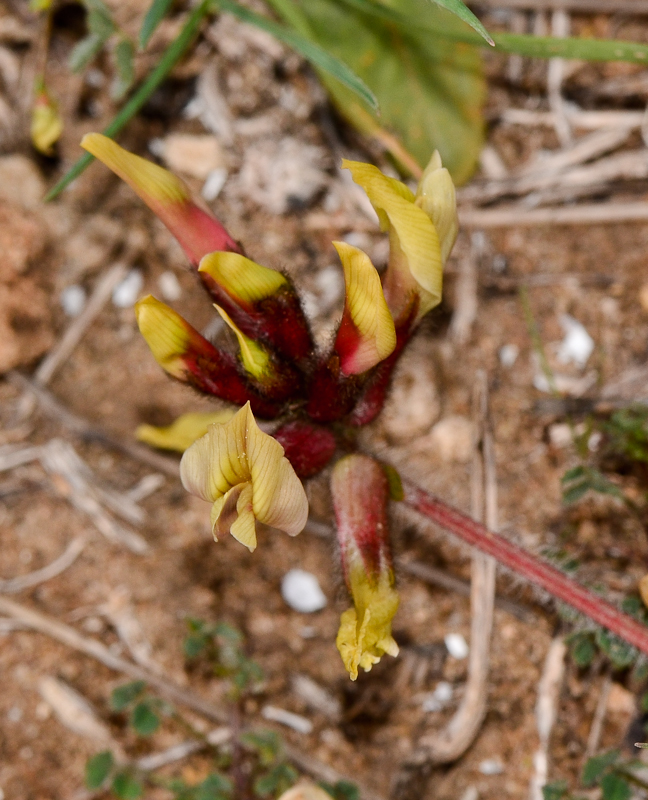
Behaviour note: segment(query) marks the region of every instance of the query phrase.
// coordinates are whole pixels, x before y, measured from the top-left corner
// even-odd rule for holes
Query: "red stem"
[[[563,601],[648,655],[648,628],[644,626],[606,601],[591,592],[554,567],[540,560],[535,556],[451,507],[412,483],[404,482],[404,502],[419,513],[453,533],[471,545],[486,553],[524,578],[546,590],[553,596]]]

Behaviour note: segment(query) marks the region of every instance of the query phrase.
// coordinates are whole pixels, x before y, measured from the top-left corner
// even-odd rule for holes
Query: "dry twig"
[[[530,800],[543,800],[542,787],[546,784],[548,775],[548,752],[550,736],[556,719],[559,698],[564,676],[565,664],[566,646],[562,637],[553,639],[546,656],[542,675],[538,687],[538,694],[535,713],[540,746],[534,755],[534,772],[530,786]]]
[[[72,540],[64,552],[47,566],[24,575],[9,579],[0,580],[0,592],[8,594],[17,593],[25,589],[34,587],[59,575],[71,566],[84,549],[86,542],[82,536]]]
[[[642,202],[619,203],[607,202],[595,204],[585,204],[574,206],[542,208],[529,210],[520,205],[512,205],[494,209],[485,209],[463,208],[459,209],[459,217],[461,225],[468,228],[495,228],[502,227],[560,225],[586,225],[609,224],[648,220],[648,203]]]
[[[607,673],[601,687],[599,696],[589,733],[585,753],[583,759],[583,763],[596,754],[599,744],[604,720],[606,715],[608,699],[612,685],[612,677]]]

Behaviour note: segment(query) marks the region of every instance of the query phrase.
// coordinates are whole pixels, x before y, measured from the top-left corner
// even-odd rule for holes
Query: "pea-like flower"
[[[284,449],[279,442],[258,428],[248,402],[227,423],[210,425],[207,433],[195,442],[184,454],[180,466],[181,480],[186,490],[212,503],[211,521],[214,538],[229,533],[252,551],[257,547],[256,521],[280,529],[293,536],[301,532],[306,523],[308,512],[308,503],[304,489],[291,464],[284,456]]]
[[[345,160],[342,165],[350,170],[354,180],[365,190],[378,215],[382,229],[389,232],[390,254],[388,266],[383,282],[385,298],[398,327],[399,320],[410,313],[413,300],[417,302],[414,319],[419,320],[441,301],[443,268],[457,236],[458,226],[455,191],[450,175],[442,166],[439,154],[435,152],[424,172],[415,194],[403,183],[385,175],[373,165]]]
[[[400,649],[391,635],[391,623],[399,604],[398,594],[395,590],[386,511],[389,491],[387,476],[382,468],[373,458],[360,454],[352,454],[338,461],[333,470],[331,485],[342,564],[346,583],[355,605],[342,614],[336,643],[345,666],[352,680],[357,680],[359,666],[367,672],[385,653],[396,657]]]

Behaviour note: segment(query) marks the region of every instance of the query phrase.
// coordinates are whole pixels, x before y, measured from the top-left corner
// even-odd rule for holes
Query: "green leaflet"
[[[432,0],[440,6],[446,9],[461,19],[481,35],[490,45],[494,44],[493,39],[476,16],[469,10],[461,0]]]
[[[289,0],[270,0],[273,7],[285,20],[316,41],[321,47],[349,65],[377,95],[381,112],[379,116],[340,83],[321,73],[321,78],[339,111],[358,129],[382,141],[397,159],[412,172],[425,165],[434,149],[438,150],[457,183],[467,180],[474,169],[483,141],[481,108],[486,89],[477,48],[446,38],[473,35],[460,20],[426,0],[396,0],[380,4],[366,0],[292,0],[292,12],[288,13]],[[395,22],[408,18],[417,24]]]
[[[153,0],[145,16],[139,36],[139,44],[141,49],[145,48],[153,33],[172,5],[173,0]]]

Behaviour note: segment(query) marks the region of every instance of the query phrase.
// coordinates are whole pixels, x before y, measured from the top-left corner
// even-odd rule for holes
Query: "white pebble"
[[[283,598],[291,608],[302,613],[312,613],[323,609],[328,603],[315,575],[302,569],[292,569],[286,573],[282,581],[281,590]]]
[[[436,712],[445,708],[452,698],[453,694],[453,688],[451,684],[445,681],[440,681],[433,692],[427,695],[423,701],[422,707],[423,711],[430,712]]]
[[[469,647],[463,635],[456,633],[449,633],[444,638],[445,645],[450,655],[457,660],[464,660],[468,655],[469,651]]]
[[[167,270],[160,275],[158,279],[158,285],[161,293],[164,300],[170,302],[177,301],[182,296],[182,290],[177,277],[174,272]]]
[[[70,317],[75,317],[79,315],[85,306],[86,302],[86,293],[83,287],[75,284],[67,287],[63,289],[60,295],[60,303],[66,315]]]
[[[213,201],[218,197],[224,186],[228,177],[228,170],[224,167],[217,167],[209,172],[206,179],[201,192],[203,198],[208,201]]]
[[[143,287],[143,276],[140,270],[135,269],[130,271],[126,276],[115,288],[112,295],[112,301],[114,305],[120,308],[131,308],[135,303]]]
[[[515,344],[506,344],[499,349],[499,360],[502,365],[507,368],[511,368],[517,359],[519,354],[519,347]]]
[[[564,364],[572,363],[581,368],[584,367],[594,348],[594,341],[582,324],[568,314],[562,314],[560,317],[560,323],[566,335],[560,345],[557,356],[559,361]]]
[[[478,768],[481,774],[486,775],[500,775],[504,770],[503,765],[499,759],[494,758],[490,759],[487,759],[481,762]]]
[[[7,718],[10,722],[15,723],[20,722],[23,716],[23,711],[20,707],[16,706],[12,706],[7,713]]]

